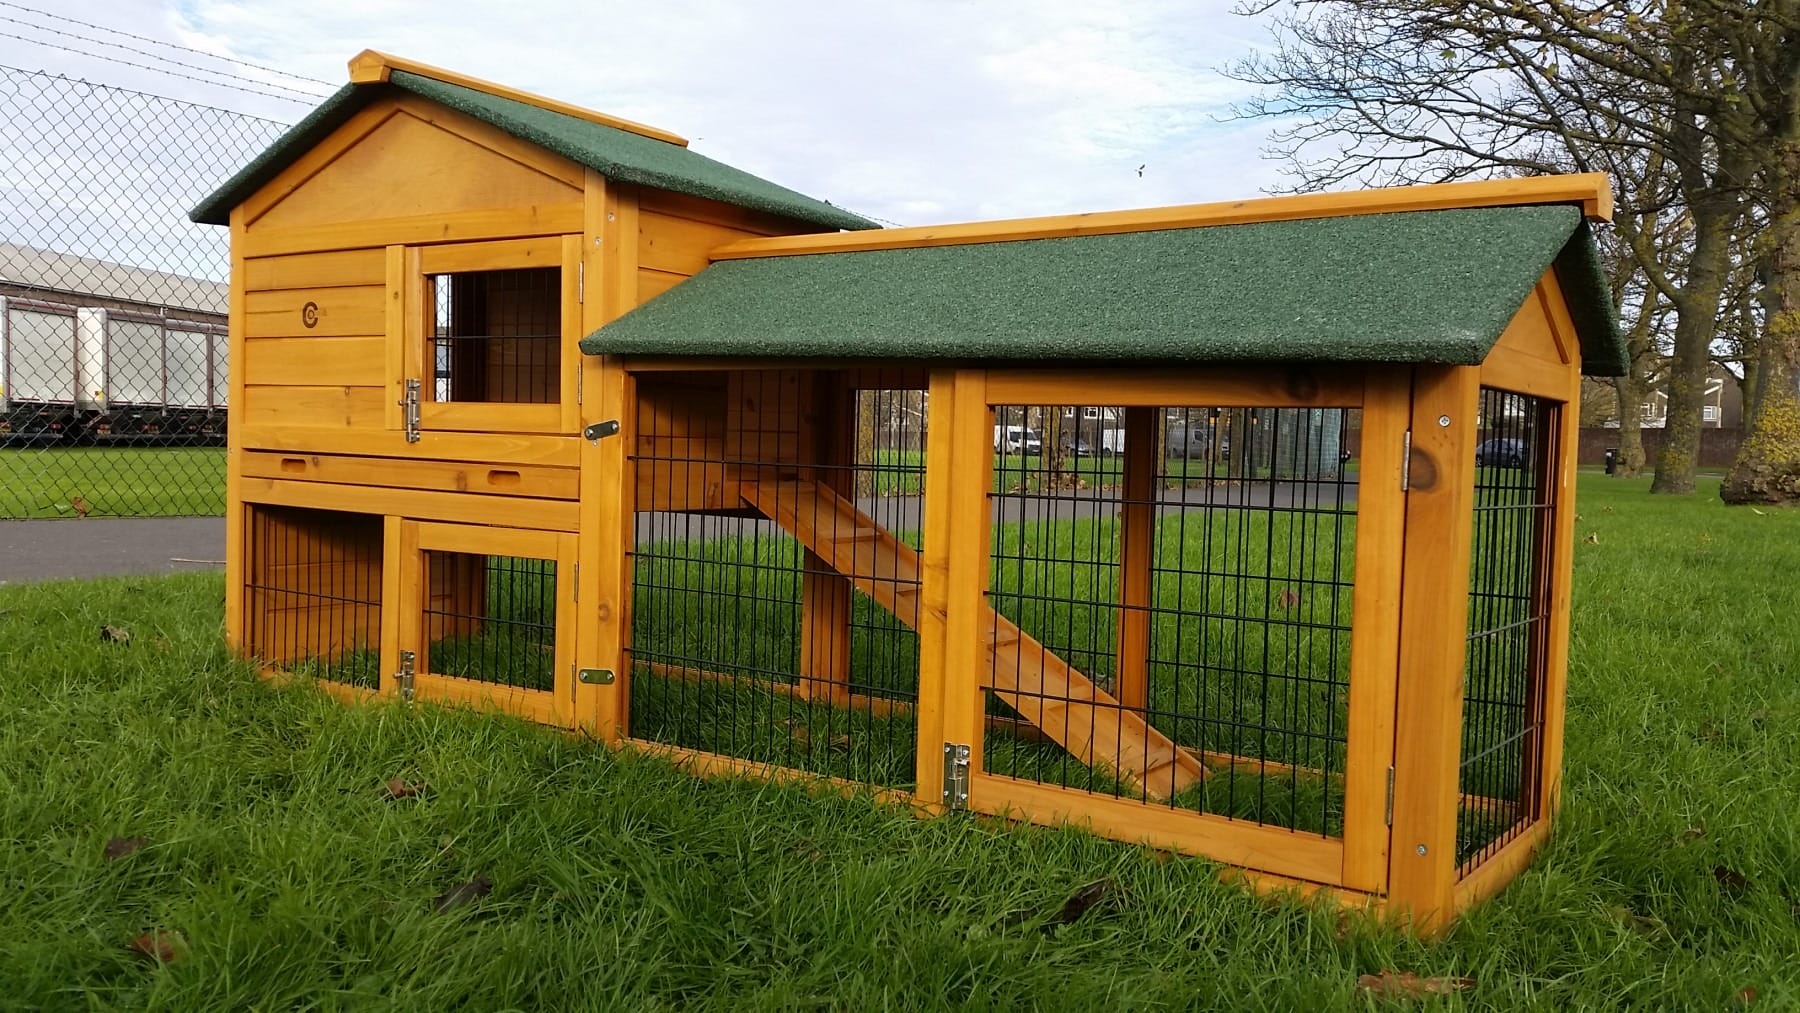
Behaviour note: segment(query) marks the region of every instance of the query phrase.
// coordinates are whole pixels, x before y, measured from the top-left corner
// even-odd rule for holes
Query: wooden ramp
[[[1168,797],[1208,776],[1199,761],[997,612],[984,606],[981,627],[988,632],[987,656],[992,680],[984,682],[1003,702],[1087,765],[1102,765],[1156,797]],[[740,481],[740,496],[909,627],[918,629],[920,569],[917,553],[829,488],[809,480]]]

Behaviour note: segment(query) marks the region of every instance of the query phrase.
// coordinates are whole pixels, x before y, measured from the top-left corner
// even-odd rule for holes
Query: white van
[[[1010,454],[1039,455],[1042,451],[1042,437],[1035,431],[1023,426],[1011,425],[995,425],[994,430],[994,449],[998,452]]]

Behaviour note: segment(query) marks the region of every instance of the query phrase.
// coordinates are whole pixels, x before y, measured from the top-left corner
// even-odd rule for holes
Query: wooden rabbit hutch
[[[368,52],[340,91],[194,213],[232,230],[228,638],[271,674],[312,676],[335,692],[471,703],[669,756],[700,770],[829,778],[936,812],[961,809],[1059,824],[1218,860],[1256,884],[1321,892],[1438,926],[1515,875],[1545,838],[1558,795],[1568,634],[1577,394],[1582,373],[1617,374],[1624,361],[1586,223],[1611,211],[1604,177],[1576,176],[1378,190],[1025,220],[892,230],[698,155],[673,134]]]

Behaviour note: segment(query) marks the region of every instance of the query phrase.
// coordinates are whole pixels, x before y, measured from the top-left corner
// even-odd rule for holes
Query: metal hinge
[[[577,673],[577,681],[583,684],[596,685],[611,685],[615,680],[615,675],[613,671],[608,669],[579,669]]]
[[[958,811],[967,810],[969,787],[971,750],[968,744],[944,743],[943,785],[943,803],[949,810]]]
[[[1402,471],[1400,487],[1402,491],[1408,491],[1410,487],[1410,465],[1412,438],[1412,433],[1410,428],[1404,432],[1403,441]]]
[[[1395,775],[1395,768],[1391,766],[1387,769],[1386,786],[1385,825],[1392,827],[1394,801]]]
[[[577,367],[577,405],[583,404],[585,368]]]
[[[399,651],[400,667],[395,679],[403,701],[410,703],[414,698],[416,656],[414,651],[408,650]]]
[[[585,303],[585,261],[578,262],[577,268],[578,282],[578,303]]]
[[[584,438],[597,443],[600,439],[616,435],[620,432],[620,424],[618,420],[608,420],[594,423],[584,428],[582,434]]]
[[[573,574],[574,583],[572,599],[574,603],[579,603],[580,575],[580,562],[574,563]]]
[[[403,409],[403,419],[405,430],[405,438],[408,443],[420,442],[420,411],[421,381],[416,378],[407,378],[405,382],[403,399],[399,403]]]

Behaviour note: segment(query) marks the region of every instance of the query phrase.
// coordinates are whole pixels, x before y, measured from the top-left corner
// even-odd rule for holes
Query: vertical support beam
[[[1344,824],[1345,855],[1342,885],[1349,889],[1377,894],[1386,892],[1389,873],[1388,772],[1394,761],[1394,721],[1401,618],[1402,569],[1407,503],[1402,484],[1406,431],[1411,422],[1411,377],[1403,370],[1370,370],[1362,408],[1354,547]]]
[[[1121,512],[1118,636],[1114,694],[1124,707],[1143,713],[1147,705],[1149,637],[1155,514],[1155,475],[1158,452],[1159,409],[1147,407],[1125,408],[1123,479],[1123,504]]]
[[[919,638],[918,694],[915,708],[916,750],[916,802],[934,812],[941,808],[942,748],[945,738],[946,640],[950,567],[950,497],[953,467],[952,447],[957,410],[954,369],[935,369],[929,374],[928,389],[920,604],[917,631]]]
[[[847,708],[850,704],[850,674],[852,583],[848,576],[834,572],[823,558],[808,550],[803,553],[800,688],[804,696]],[[855,477],[849,466],[855,464],[857,419],[847,373],[820,369],[811,373],[810,384],[802,383],[802,414],[800,422],[801,460],[816,465],[812,472],[813,480],[850,500],[856,498]]]
[[[993,481],[993,412],[987,401],[985,370],[959,369],[954,380],[956,411],[950,435],[950,479],[945,502],[948,528],[945,539],[947,553],[944,688],[944,740],[971,746],[969,771],[981,771],[985,722],[982,686],[989,676],[990,656],[987,646],[993,633],[985,596],[989,583],[992,511],[989,495]]]
[[[384,311],[386,387],[384,410],[384,428],[396,432],[404,428],[403,402],[407,372],[407,323],[409,286],[407,279],[408,255],[403,245],[390,245],[384,249],[384,267],[386,290]]]
[[[1572,353],[1565,402],[1559,410],[1558,458],[1553,464],[1551,490],[1555,506],[1549,536],[1548,610],[1542,690],[1543,741],[1539,752],[1540,772],[1537,779],[1536,816],[1540,819],[1552,819],[1560,803],[1572,591],[1572,567],[1576,502],[1577,462],[1580,431],[1580,356]],[[1539,289],[1549,313],[1553,333],[1566,349],[1576,348],[1575,330],[1553,272],[1546,272]]]
[[[384,611],[395,613],[395,655],[390,665],[384,662],[383,687],[387,691],[398,695],[399,687],[392,682],[392,676],[399,670],[399,651],[415,651],[422,667],[427,661],[423,625],[426,596],[423,554],[420,550],[418,524],[414,522],[393,518],[394,548],[395,595],[384,600]]]
[[[379,644],[379,677],[377,688],[382,695],[395,695],[399,689],[392,678],[399,668],[399,652],[402,648],[401,633],[401,614],[405,611],[402,573],[404,565],[403,542],[404,532],[412,526],[400,517],[388,516],[383,519],[381,610],[382,615]]]
[[[227,452],[225,526],[226,561],[225,574],[225,634],[228,647],[240,653],[246,649],[244,611],[245,599],[246,511],[242,496],[245,338],[246,308],[246,278],[244,249],[245,227],[244,211],[241,205],[230,212],[230,245],[231,267],[228,302]]]
[[[1409,919],[1417,932],[1433,932],[1454,915],[1455,839],[1473,519],[1474,451],[1478,427],[1479,368],[1420,366],[1414,370],[1410,480],[1407,504],[1396,722],[1394,809],[1389,880],[1390,909]]]
[[[620,743],[627,732],[632,577],[628,557],[634,543],[635,454],[638,409],[635,382],[616,357],[585,356],[572,346],[567,352],[580,357],[581,425],[617,419],[621,431],[598,441],[581,440],[576,645],[576,667],[610,670],[616,674],[612,684],[576,684],[573,691],[573,726],[612,746]],[[585,277],[580,332],[589,333],[633,307],[637,302],[638,208],[635,189],[613,184],[594,171],[587,170],[581,261]]]

